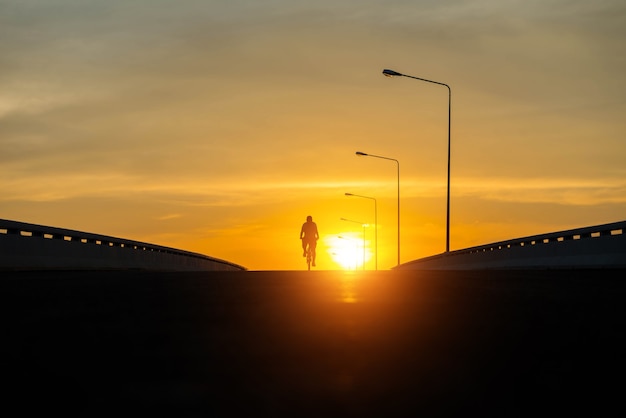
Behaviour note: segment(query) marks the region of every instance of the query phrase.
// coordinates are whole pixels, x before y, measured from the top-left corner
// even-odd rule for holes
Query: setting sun
[[[354,270],[363,269],[365,264],[371,259],[371,252],[369,247],[369,241],[363,241],[363,238],[356,237],[351,233],[345,233],[337,235],[329,236],[324,239],[328,254],[332,260],[342,268],[346,270]]]

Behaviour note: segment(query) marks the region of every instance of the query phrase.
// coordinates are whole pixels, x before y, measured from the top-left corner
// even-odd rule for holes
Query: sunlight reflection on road
[[[356,287],[359,276],[358,274],[351,272],[347,272],[342,274],[340,278],[340,287],[339,285],[340,295],[339,300],[344,303],[352,304],[353,303],[357,303],[358,301],[356,290]]]

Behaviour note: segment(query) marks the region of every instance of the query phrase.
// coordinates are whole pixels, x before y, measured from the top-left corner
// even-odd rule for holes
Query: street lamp
[[[417,77],[404,74],[388,69],[383,69],[382,74],[388,77],[405,77],[440,85],[447,87],[449,93],[448,120],[448,147],[447,170],[447,204],[446,227],[446,252],[449,252],[450,248],[450,172],[451,140],[451,89],[449,85],[439,82]]]
[[[363,152],[357,151],[355,154],[358,156],[366,156],[388,160],[395,161],[397,166],[397,227],[397,264],[400,265],[400,175],[399,160],[391,158],[372,154],[368,154]]]
[[[375,227],[375,270],[378,270],[377,265],[377,231],[378,227],[377,218],[377,202],[375,198],[351,193],[345,193],[345,196],[351,196],[364,198],[373,200],[374,202],[375,216],[375,223],[374,221]]]
[[[343,217],[339,220],[360,224],[361,225],[363,230],[362,233],[363,234],[362,239],[362,244],[363,258],[362,269],[365,270],[365,253],[366,255],[365,248],[365,227],[369,225],[368,224],[361,222],[344,218]]]

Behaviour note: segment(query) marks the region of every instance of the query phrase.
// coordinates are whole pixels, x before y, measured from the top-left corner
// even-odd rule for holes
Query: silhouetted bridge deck
[[[536,235],[487,244],[453,251],[404,263],[396,268],[401,269],[429,269],[442,270],[487,269],[580,268],[626,268],[626,221],[617,222]]]
[[[222,271],[245,270],[245,268],[234,263],[201,254],[153,244],[98,234],[8,220],[0,219],[0,269],[27,270],[48,269],[84,270],[103,269],[136,269],[170,271]]]

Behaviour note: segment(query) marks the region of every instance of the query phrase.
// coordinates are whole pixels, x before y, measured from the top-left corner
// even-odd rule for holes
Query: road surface
[[[292,417],[495,416],[499,417],[562,416],[580,412],[592,416],[626,416],[623,398],[626,357],[626,277],[623,270],[440,272],[411,271],[351,272],[272,272],[160,273],[140,271],[59,272],[0,272],[0,290],[3,312],[1,353],[3,409],[19,411],[15,416],[58,412],[65,416],[160,416],[183,417],[214,416]]]

